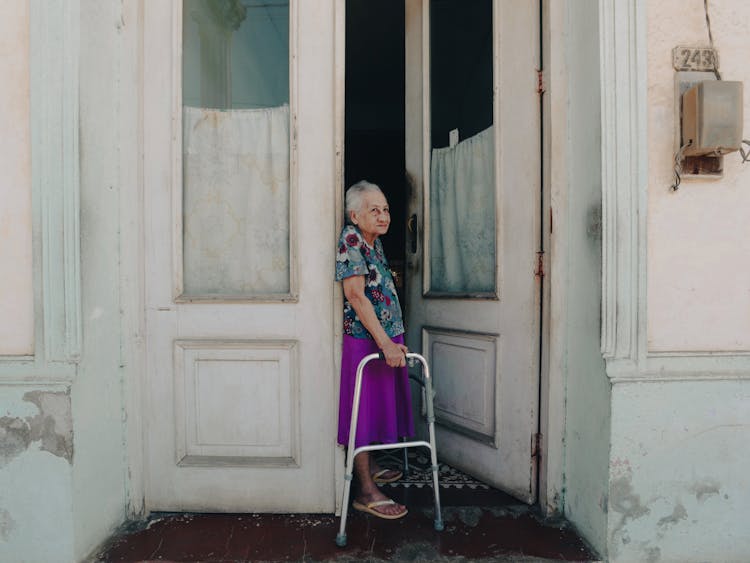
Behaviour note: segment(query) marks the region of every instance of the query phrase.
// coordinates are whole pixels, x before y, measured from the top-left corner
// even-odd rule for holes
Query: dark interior
[[[389,0],[374,2],[370,0],[347,0],[346,10],[345,151],[345,187],[363,179],[378,184],[388,199],[391,210],[392,222],[388,235],[382,238],[386,254],[393,268],[402,271],[405,252],[405,198],[404,173],[405,169],[404,122],[405,89],[404,74],[404,0]]]
[[[379,184],[389,201],[392,218],[390,231],[382,240],[386,254],[393,269],[403,276],[407,190],[405,179],[405,39],[404,0],[346,0],[345,128],[345,187],[363,179]],[[430,4],[431,16],[431,65],[432,147],[448,146],[448,131],[459,128],[459,139],[464,140],[492,125],[492,0],[432,0]]]
[[[449,131],[456,128],[459,132],[459,141],[469,138],[491,126],[493,121],[492,14],[492,0],[431,0],[430,5],[430,71],[431,139],[433,148],[449,146]]]

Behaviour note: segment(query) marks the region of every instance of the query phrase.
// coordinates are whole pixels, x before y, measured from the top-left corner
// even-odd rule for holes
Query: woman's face
[[[361,209],[357,212],[351,212],[351,217],[352,221],[360,230],[368,243],[372,244],[377,237],[387,233],[391,220],[388,203],[384,195],[379,192],[365,192],[363,195]]]

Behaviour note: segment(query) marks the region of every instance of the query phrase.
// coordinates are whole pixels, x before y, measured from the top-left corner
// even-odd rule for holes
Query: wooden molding
[[[645,123],[647,95],[646,64],[646,5],[644,1],[622,2],[603,0],[600,4],[601,110],[603,250],[602,263],[602,320],[601,351],[608,363],[614,361],[638,362],[644,348],[641,339],[645,337],[645,262],[646,246],[645,225],[647,174],[647,132]]]
[[[51,362],[76,362],[80,354],[82,336],[81,313],[79,137],[79,44],[80,10],[79,0],[32,2],[30,9],[32,171],[35,235],[41,243],[34,246],[42,261],[35,261],[35,285],[41,285],[41,304],[37,301],[37,311],[41,306],[43,330],[37,325],[37,334],[44,334],[44,357]]]

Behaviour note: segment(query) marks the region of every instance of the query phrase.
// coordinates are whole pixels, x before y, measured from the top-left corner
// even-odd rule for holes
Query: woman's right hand
[[[408,348],[404,345],[395,343],[389,340],[385,344],[382,348],[382,352],[385,357],[385,360],[388,366],[393,367],[404,367],[406,364],[406,355],[408,352]]]

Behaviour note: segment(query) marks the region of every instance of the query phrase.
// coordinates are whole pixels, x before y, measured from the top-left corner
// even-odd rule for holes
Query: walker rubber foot
[[[434,529],[439,532],[444,530],[444,524],[442,520],[435,520],[434,523]]]
[[[336,540],[336,545],[339,547],[345,547],[347,543],[347,538],[346,534],[342,534],[344,535],[337,535]]]

